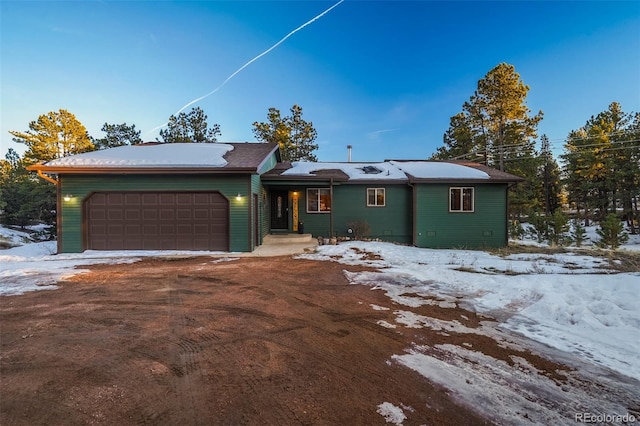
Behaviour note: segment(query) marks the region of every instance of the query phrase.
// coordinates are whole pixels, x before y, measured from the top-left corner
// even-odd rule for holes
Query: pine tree
[[[526,181],[510,188],[510,217],[521,216],[526,210],[539,208],[540,201],[536,192],[538,162],[535,151],[535,139],[537,135],[537,127],[543,116],[542,110],[532,117],[525,101],[530,87],[525,85],[513,65],[501,63],[488,72],[485,77],[478,81],[477,89],[467,102],[463,103],[463,111],[450,118],[450,126],[444,135],[444,146],[438,149],[432,158],[441,159],[464,158],[474,161],[480,161],[487,165],[524,177]]]
[[[600,227],[596,231],[596,232],[600,238],[596,243],[597,246],[603,248],[609,248],[615,250],[621,245],[628,241],[628,234],[624,232],[624,228],[618,217],[614,214],[608,214],[604,220],[600,223]]]
[[[24,155],[24,159],[27,165],[39,162],[45,162],[75,154],[94,150],[94,146],[85,127],[77,120],[75,116],[66,110],[61,109],[57,112],[51,112],[39,116],[37,120],[30,123],[27,132],[9,131],[14,136],[13,141],[25,144],[28,148]]]
[[[125,123],[119,124],[111,124],[105,123],[100,130],[106,133],[105,137],[98,139],[92,139],[96,149],[103,149],[127,145],[135,145],[143,142],[140,136],[141,131],[135,129],[135,125],[130,126]]]
[[[536,137],[537,126],[543,115],[541,111],[535,116],[530,116],[530,111],[526,105],[526,98],[529,88],[521,80],[513,65],[501,63],[488,72],[484,78],[478,81],[477,90],[463,106],[463,112],[451,118],[451,125],[445,136],[445,147],[439,153],[440,158],[455,153],[475,155],[482,152],[486,157],[488,164],[496,166],[502,171],[508,170],[507,162],[510,156],[517,155],[517,148]]]
[[[167,129],[160,130],[160,135],[163,143],[212,143],[217,142],[217,138],[221,133],[219,124],[215,124],[210,128],[208,127],[207,116],[201,108],[197,107],[191,110],[188,114],[183,112],[179,113],[178,116],[171,115],[167,124]]]
[[[557,209],[560,205],[561,179],[560,169],[558,164],[552,154],[549,140],[546,135],[542,135],[541,140],[541,148],[538,156],[539,162],[537,181],[543,184],[538,186],[541,193],[538,198],[542,200],[545,214],[549,215]]]
[[[313,126],[312,122],[305,121],[302,117],[302,108],[297,105],[293,105],[291,109],[291,116],[281,117],[279,109],[273,108],[269,108],[267,116],[268,122],[253,122],[253,131],[256,139],[262,142],[277,143],[280,147],[283,160],[296,161],[304,160],[307,161],[318,161],[313,152],[319,147],[314,143],[317,137],[317,133]]]
[[[639,114],[624,114],[619,103],[613,101],[607,110],[591,117],[582,128],[570,132],[562,157],[565,164],[566,183],[570,201],[576,204],[577,210],[584,209],[586,219],[589,220],[589,212],[594,212],[601,221],[608,212],[614,212],[619,203],[623,206],[625,217],[631,224],[637,216],[637,203],[633,203],[640,195],[640,120]]]
[[[572,229],[570,235],[571,240],[575,243],[577,247],[581,247],[584,242],[587,238],[586,230],[582,225],[579,219],[574,219]]]
[[[56,193],[55,186],[39,179],[25,169],[25,160],[19,156],[15,150],[9,149],[4,160],[0,161],[0,185],[2,189],[2,198],[0,202],[3,206],[1,218],[2,223],[10,225],[24,226],[35,223],[46,223],[51,224],[55,223]]]
[[[563,246],[570,241],[568,234],[570,229],[568,217],[563,212],[561,208],[557,208],[551,216],[548,222],[549,224],[549,242],[551,246]]]

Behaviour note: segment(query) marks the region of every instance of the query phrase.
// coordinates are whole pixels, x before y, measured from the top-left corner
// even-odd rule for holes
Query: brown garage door
[[[227,251],[229,247],[229,219],[228,200],[217,192],[99,192],[91,195],[85,202],[85,220],[87,232],[87,248],[95,250],[218,250]]]

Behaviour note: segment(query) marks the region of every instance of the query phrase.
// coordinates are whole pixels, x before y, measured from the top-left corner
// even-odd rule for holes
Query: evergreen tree
[[[628,241],[628,234],[624,232],[624,228],[621,222],[615,214],[608,214],[604,220],[600,223],[600,227],[596,231],[600,238],[596,243],[597,246],[603,248],[617,249],[621,245]]]
[[[539,166],[537,180],[542,183],[540,188],[541,194],[540,198],[544,207],[544,212],[548,215],[555,211],[560,205],[561,181],[561,174],[559,166],[552,154],[549,140],[546,135],[542,135],[541,140],[541,147],[539,155]]]
[[[30,123],[27,132],[9,131],[14,136],[13,141],[24,144],[28,147],[23,158],[27,165],[39,162],[45,162],[75,154],[94,150],[94,146],[84,126],[77,120],[75,116],[66,110],[61,109],[57,112],[51,112],[39,116],[37,120]]]
[[[537,242],[541,243],[548,239],[549,235],[549,230],[550,222],[548,217],[541,215],[536,211],[534,210],[528,213],[528,220],[532,227],[529,230],[531,235],[536,238]]]
[[[561,208],[557,208],[551,216],[548,222],[549,224],[548,233],[549,231],[549,237],[548,237],[550,245],[555,246],[563,246],[570,241],[568,234],[570,230],[569,219],[563,212]]]
[[[501,63],[488,72],[484,78],[478,81],[477,90],[463,106],[463,111],[450,119],[450,127],[444,135],[445,146],[437,151],[437,158],[444,159],[466,155],[471,159],[480,153],[486,160],[486,164],[497,167],[502,171],[509,171],[508,161],[522,157],[520,148],[527,149],[527,143],[536,138],[537,126],[543,115],[541,111],[535,116],[530,116],[530,111],[526,105],[526,97],[530,87],[523,83],[513,65]]]
[[[313,152],[319,147],[315,142],[317,136],[317,132],[314,128],[312,122],[305,121],[302,117],[302,108],[297,105],[293,105],[291,109],[291,116],[281,117],[279,109],[273,108],[269,108],[267,116],[268,122],[253,122],[253,131],[256,139],[262,142],[277,143],[280,147],[283,160],[296,161],[302,160],[309,161],[318,161]]]
[[[450,118],[450,125],[443,137],[444,146],[438,148],[432,159],[439,160],[462,158],[472,159],[481,157],[486,165],[486,150],[484,145],[479,146],[469,117],[463,113],[458,113]]]
[[[0,187],[2,187],[2,196],[0,204],[4,205],[1,217],[2,224],[24,226],[34,223],[40,223],[55,224],[56,197],[55,186],[39,179],[25,169],[25,160],[20,157],[15,150],[9,149],[4,160],[0,160]]]
[[[119,124],[112,124],[104,123],[101,131],[105,132],[105,137],[98,139],[92,139],[96,149],[104,149],[121,146],[138,144],[143,142],[140,136],[141,131],[135,129],[135,125],[130,126],[125,123]]]
[[[538,165],[535,150],[535,139],[537,135],[537,127],[543,116],[542,110],[532,117],[525,101],[530,87],[525,85],[513,65],[501,63],[488,72],[478,83],[476,90],[469,100],[463,104],[463,111],[450,118],[450,126],[444,135],[444,146],[438,149],[433,158],[442,159],[465,158],[474,161],[481,161],[485,164],[525,178],[525,181],[510,189],[510,213],[512,217],[522,215],[526,210],[539,208],[537,175]]]
[[[587,238],[586,230],[582,225],[579,219],[574,219],[572,229],[570,235],[571,240],[575,243],[577,247],[581,247],[583,243]]]
[[[598,219],[602,220],[608,212],[614,212],[619,204],[623,207],[625,218],[632,224],[638,218],[637,199],[640,195],[640,114],[624,114],[619,103],[613,101],[607,110],[591,117],[582,128],[570,132],[565,145],[565,151],[562,156],[565,166],[566,184],[570,201],[576,204],[577,210],[584,209],[587,221],[591,211]]]
[[[183,112],[179,113],[178,116],[171,115],[167,124],[167,129],[160,130],[160,135],[163,143],[212,143],[217,142],[217,138],[221,133],[219,124],[215,124],[210,128],[208,127],[207,116],[201,108],[197,107],[191,110],[188,114]]]

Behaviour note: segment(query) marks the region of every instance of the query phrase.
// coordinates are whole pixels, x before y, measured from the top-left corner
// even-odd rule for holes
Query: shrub
[[[525,233],[524,229],[521,223],[517,220],[514,220],[510,222],[509,227],[509,237],[512,239],[522,239]]]
[[[600,226],[596,231],[596,232],[600,238],[596,243],[597,246],[603,248],[617,249],[621,245],[628,241],[629,237],[627,233],[624,231],[624,227],[622,223],[615,214],[608,214],[604,220],[600,222]]]

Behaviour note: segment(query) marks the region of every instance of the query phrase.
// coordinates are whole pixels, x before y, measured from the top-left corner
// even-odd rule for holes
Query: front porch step
[[[296,234],[292,233],[290,234],[270,234],[266,235],[263,239],[263,244],[268,244],[291,243],[308,243],[314,241],[312,234]]]

